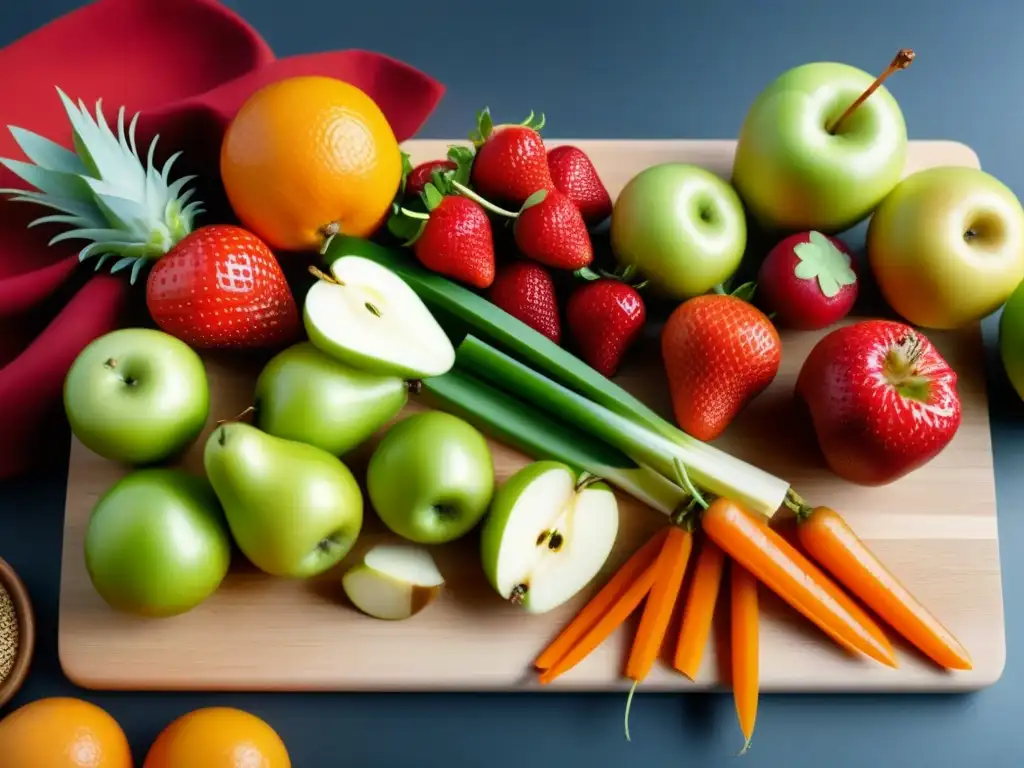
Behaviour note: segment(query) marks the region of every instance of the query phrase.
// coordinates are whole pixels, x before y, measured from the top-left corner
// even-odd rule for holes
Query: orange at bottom
[[[184,715],[173,722],[158,736],[146,757],[143,768],[248,768],[253,765],[262,768],[291,768],[291,762],[284,743],[273,728],[256,716],[237,709],[224,707],[213,707],[196,710]]]

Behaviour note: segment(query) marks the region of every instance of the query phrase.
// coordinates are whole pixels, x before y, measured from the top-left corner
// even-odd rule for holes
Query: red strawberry
[[[676,308],[665,323],[661,337],[663,363],[666,371],[675,418],[681,429],[700,440],[711,441],[718,437],[741,410],[775,379],[781,360],[781,341],[777,331],[765,314],[751,304],[735,296],[720,294],[708,294],[689,299]]]
[[[552,268],[574,270],[590,265],[593,260],[593,247],[586,225],[579,210],[568,196],[556,190],[538,191],[526,201],[515,222],[514,233],[516,244],[524,255]]]
[[[550,171],[555,188],[567,195],[579,209],[588,226],[594,226],[606,220],[612,214],[612,202],[608,192],[589,157],[579,148],[567,144],[549,150],[547,156]]]
[[[881,320],[865,320],[834,330],[819,340],[804,362],[796,383],[796,396],[806,404],[820,448],[830,468],[844,480],[865,485],[879,485],[892,482],[930,461],[949,444],[961,424],[961,404],[957,389],[957,375],[926,337],[920,332],[903,323]]]
[[[760,267],[757,280],[758,303],[774,314],[776,323],[780,326],[804,330],[821,329],[836,323],[850,312],[858,296],[858,281],[856,265],[847,247],[839,240],[814,231],[792,235],[782,240],[770,251]]]
[[[601,278],[582,284],[573,292],[567,304],[567,324],[583,359],[592,367],[605,376],[610,378],[616,374],[626,353],[642,332],[646,317],[646,310],[643,300],[635,288],[619,280],[611,278]]]
[[[550,275],[544,267],[532,262],[520,260],[512,262],[500,268],[489,293],[490,302],[558,344],[561,338],[561,325],[554,284]]]
[[[146,299],[149,313],[159,328],[196,348],[260,348],[277,346],[296,340],[300,335],[301,323],[296,304],[278,261],[265,243],[247,230],[230,225],[210,225],[196,230],[183,239],[153,265],[147,280]]]
[[[432,183],[427,183],[423,196],[428,208],[428,218],[412,240],[415,256],[425,267],[437,273],[479,289],[485,289],[491,285],[495,276],[495,256],[491,224],[486,212],[478,203],[459,195],[441,195]]]
[[[411,170],[406,178],[405,193],[406,197],[415,197],[421,194],[426,184],[431,181],[432,174],[436,171],[443,172],[447,170],[457,170],[457,164],[450,160],[432,160],[418,165]]]
[[[543,141],[538,132],[544,125],[543,115],[535,121],[533,113],[522,124],[493,126],[489,110],[485,108],[477,117],[479,127],[469,135],[477,149],[471,172],[471,185],[479,194],[497,204],[519,207],[535,192],[554,188]]]

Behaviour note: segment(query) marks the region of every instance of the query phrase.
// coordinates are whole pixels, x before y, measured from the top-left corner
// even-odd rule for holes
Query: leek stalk
[[[789,490],[789,484],[688,435],[685,442],[670,441],[659,434],[594,402],[546,377],[469,334],[457,347],[455,368],[482,379],[559,418],[620,450],[639,464],[649,467],[667,478],[676,477],[675,459],[680,461],[695,484],[718,496],[725,496],[770,518],[783,504]]]
[[[471,334],[544,373],[548,377],[625,417],[644,424],[667,439],[681,441],[684,445],[691,439],[633,395],[548,338],[472,291],[424,268],[401,249],[392,249],[361,238],[338,235],[332,241],[324,257],[328,265],[339,258],[350,255],[366,258],[388,268],[410,285],[456,344],[466,335]]]
[[[402,278],[419,296],[456,345],[470,335],[500,351],[531,373],[535,370],[547,384],[561,385],[558,390],[546,389],[553,394],[575,393],[585,403],[618,417],[616,421],[622,428],[617,434],[620,439],[632,435],[634,456],[651,454],[658,460],[657,471],[672,479],[672,457],[681,461],[707,491],[727,490],[730,497],[770,516],[776,511],[789,488],[788,483],[727,454],[684,433],[633,395],[589,366],[576,356],[474,292],[424,268],[404,249],[390,248],[361,238],[339,235],[333,239],[324,257],[328,265],[338,258],[351,255],[366,258],[386,267]],[[507,389],[510,383],[498,381],[499,386]],[[564,417],[557,408],[554,415]],[[640,460],[641,465],[655,466]]]
[[[671,515],[689,501],[689,495],[662,475],[639,465],[620,451],[533,408],[528,404],[464,372],[454,370],[441,376],[424,379],[421,383],[427,404],[461,417],[494,439],[537,460],[549,459],[566,463],[578,473],[587,472],[598,477],[663,514]]]

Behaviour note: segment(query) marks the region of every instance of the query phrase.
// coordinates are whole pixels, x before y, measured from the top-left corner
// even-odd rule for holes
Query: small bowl
[[[35,618],[31,602],[26,588],[14,570],[7,562],[0,558],[0,583],[10,596],[17,618],[19,630],[19,641],[17,655],[9,675],[0,681],[0,708],[4,707],[20,689],[29,671],[35,646]]]

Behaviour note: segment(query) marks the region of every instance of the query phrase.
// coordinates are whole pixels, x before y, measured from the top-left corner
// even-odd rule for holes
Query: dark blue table
[[[446,98],[420,135],[447,138],[466,135],[477,109],[488,104],[501,120],[519,119],[532,109],[547,112],[549,137],[694,138],[734,137],[749,103],[768,80],[791,65],[832,58],[877,72],[899,47],[914,47],[917,61],[890,84],[904,111],[912,138],[960,139],[978,151],[983,165],[1024,196],[1023,92],[1018,86],[1024,67],[1024,6],[1007,0],[917,0],[687,2],[683,0],[497,2],[342,2],[334,0],[228,0],[264,35],[279,55],[356,46],[388,53],[429,72],[449,87]],[[621,737],[621,695],[194,695],[95,693],[78,690],[62,676],[56,656],[58,582],[66,459],[61,455],[43,472],[0,486],[0,553],[23,575],[38,607],[41,634],[34,671],[14,705],[51,695],[80,695],[107,708],[126,728],[140,761],[159,729],[183,712],[213,703],[240,706],[266,718],[284,736],[297,768],[472,766],[644,765],[727,766],[740,743],[730,696],[640,694],[633,707],[631,744]],[[749,764],[805,766],[960,766],[970,759],[988,768],[1023,764],[1024,732],[1018,717],[1024,673],[1018,655],[1024,633],[1024,521],[1019,512],[1024,500],[1024,410],[989,360],[1009,654],[1005,674],[996,686],[968,696],[764,696]],[[73,0],[0,2],[0,44],[8,42],[81,3]],[[992,320],[985,325],[990,346],[995,338]]]

